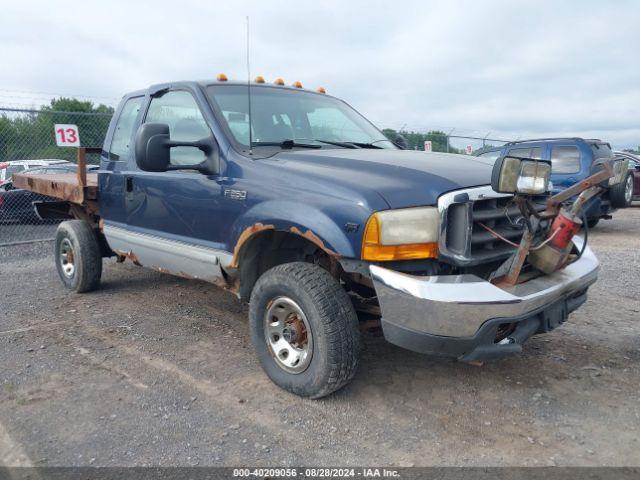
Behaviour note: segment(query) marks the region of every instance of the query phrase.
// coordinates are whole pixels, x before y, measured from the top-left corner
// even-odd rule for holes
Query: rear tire
[[[55,242],[55,255],[57,271],[63,283],[66,287],[79,293],[84,293],[94,290],[99,286],[102,270],[102,259],[100,247],[95,231],[88,223],[82,220],[69,220],[61,223],[57,228]]]
[[[610,190],[610,197],[611,203],[614,208],[626,208],[630,206],[633,198],[634,178],[632,173],[629,173],[626,177],[623,182],[613,186]]]
[[[351,301],[343,288],[327,271],[316,265],[300,262],[281,264],[269,270],[259,278],[251,294],[249,314],[252,340],[262,367],[273,382],[280,387],[299,396],[317,399],[328,395],[346,385],[354,376],[359,362],[360,336],[357,317]]]

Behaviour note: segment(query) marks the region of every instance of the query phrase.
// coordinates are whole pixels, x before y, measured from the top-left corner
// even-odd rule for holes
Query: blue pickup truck
[[[485,150],[475,154],[479,157],[494,160],[501,156],[508,155],[520,157],[544,159],[552,161],[552,172],[551,179],[554,193],[569,187],[586,178],[593,173],[603,159],[610,159],[614,157],[610,144],[598,139],[573,138],[553,138],[526,140],[508,143],[501,147]],[[601,195],[592,200],[585,211],[589,228],[595,227],[602,218],[608,219],[615,210],[621,208],[626,208],[631,205],[633,189],[633,174],[631,170],[622,182],[612,185]]]
[[[583,240],[574,237],[570,258],[559,271],[545,274],[524,263],[522,276],[514,286],[495,283],[495,274],[514,256],[527,225],[512,193],[500,193],[491,187],[494,161],[459,155],[402,150],[348,104],[323,92],[284,85],[281,79],[269,85],[260,78],[248,85],[220,78],[216,81],[166,83],[125,95],[116,111],[102,147],[100,171],[80,188],[64,188],[64,181],[32,177],[23,186],[59,197],[56,216],[68,202],[68,220],[60,224],[55,242],[55,262],[63,284],[80,293],[98,288],[105,256],[181,276],[204,280],[223,287],[249,303],[249,329],[261,365],[276,385],[296,394],[318,399],[346,385],[357,371],[362,329],[380,327],[387,341],[417,352],[450,356],[466,362],[479,362],[520,352],[528,337],[553,330],[585,301],[588,287],[597,279],[598,261]],[[528,191],[546,192],[549,168],[536,162],[519,172],[520,159],[510,159],[511,182]],[[535,195],[527,198],[527,206],[541,200]]]

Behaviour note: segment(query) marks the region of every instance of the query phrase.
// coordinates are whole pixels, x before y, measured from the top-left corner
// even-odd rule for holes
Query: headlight
[[[438,255],[437,245],[439,225],[439,214],[436,207],[418,207],[412,208],[375,212],[368,220],[363,237],[362,254],[362,259],[376,261],[403,260],[411,259],[434,258]]]
[[[523,159],[505,156],[498,159],[494,165],[492,176],[492,187],[496,192],[503,193],[517,193],[534,195],[546,192],[549,188],[549,180],[551,172],[551,163],[543,160]]]
[[[609,185],[612,186],[620,183],[626,178],[629,167],[629,160],[625,159],[626,160],[618,160],[613,163],[613,169],[614,175],[609,178]]]

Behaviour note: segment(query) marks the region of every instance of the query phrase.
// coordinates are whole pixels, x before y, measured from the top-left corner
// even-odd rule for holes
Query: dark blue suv
[[[553,184],[553,193],[559,192],[591,175],[599,160],[614,157],[610,144],[597,139],[585,139],[577,138],[554,138],[526,140],[508,143],[499,148],[487,150],[476,155],[480,157],[494,159],[507,154],[511,156],[536,159],[551,160],[552,164],[552,171],[551,180]],[[589,228],[595,227],[601,218],[610,218],[610,214],[618,208],[627,208],[631,202],[631,197],[627,198],[624,188],[626,181],[609,188],[604,194],[593,199],[586,211]]]

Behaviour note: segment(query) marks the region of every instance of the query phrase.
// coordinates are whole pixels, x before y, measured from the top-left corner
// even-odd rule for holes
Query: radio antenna
[[[251,94],[251,84],[250,61],[250,48],[249,15],[246,18],[246,54],[247,76],[247,87],[248,109],[249,131],[249,154],[252,155],[252,148],[253,144],[252,135],[252,117]]]

